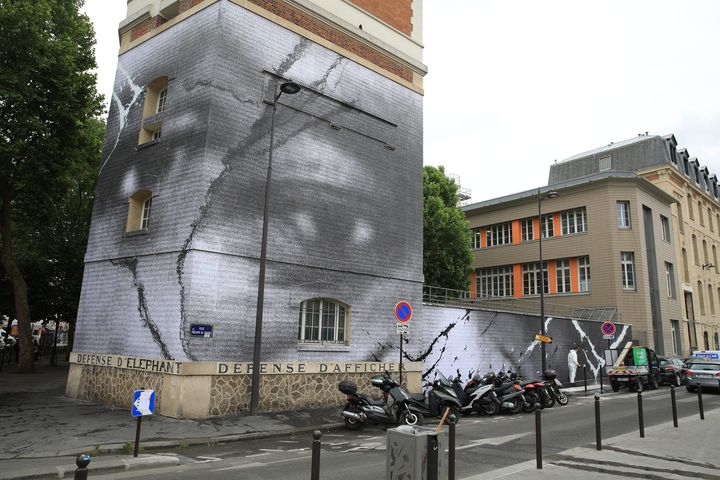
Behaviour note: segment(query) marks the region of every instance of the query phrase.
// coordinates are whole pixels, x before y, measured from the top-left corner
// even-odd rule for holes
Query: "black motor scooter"
[[[446,408],[450,408],[450,414],[446,418],[445,423],[449,424],[458,422],[460,410],[462,406],[453,388],[453,383],[449,380],[441,373],[437,371],[437,378],[430,384],[426,384],[429,389],[426,394],[411,394],[410,402],[410,406],[415,408],[425,416],[436,417],[441,417],[445,412]]]
[[[357,430],[365,424],[384,425],[423,425],[423,414],[411,402],[410,394],[403,387],[390,377],[389,373],[385,371],[385,374],[372,377],[371,384],[383,391],[384,399],[374,399],[370,395],[359,393],[355,382],[348,380],[339,381],[338,389],[347,396],[347,402],[342,413],[346,428],[350,430]]]
[[[506,411],[511,414],[516,414],[521,412],[524,406],[528,403],[524,395],[526,390],[519,386],[519,382],[515,381],[509,380],[505,373],[501,372],[497,376],[493,371],[489,371],[483,379],[483,383],[494,385],[496,394],[501,402],[502,410]]]

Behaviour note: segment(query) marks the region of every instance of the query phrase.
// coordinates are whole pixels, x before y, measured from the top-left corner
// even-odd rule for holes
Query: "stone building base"
[[[72,352],[70,358],[70,368],[66,390],[69,397],[130,409],[134,390],[151,389],[156,392],[155,414],[177,418],[204,418],[240,414],[248,411],[251,391],[252,363],[242,362],[180,362],[151,358],[144,358],[102,354]],[[349,379],[357,383],[359,391],[379,397],[379,390],[369,384],[371,377],[387,370],[397,379],[399,368],[398,362],[274,362],[261,364],[260,410],[266,412],[292,410],[345,404],[345,396],[336,388],[339,381]],[[421,391],[422,362],[403,362],[403,382],[412,393]]]

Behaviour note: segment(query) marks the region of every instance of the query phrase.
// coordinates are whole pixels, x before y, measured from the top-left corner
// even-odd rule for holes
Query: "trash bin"
[[[396,428],[387,430],[386,469],[386,479],[391,480],[447,480],[447,431],[436,433],[434,428],[402,425]]]

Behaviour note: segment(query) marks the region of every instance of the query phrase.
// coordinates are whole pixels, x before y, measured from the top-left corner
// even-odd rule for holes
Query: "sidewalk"
[[[578,447],[545,458],[542,471],[537,469],[535,460],[465,478],[464,480],[488,480],[518,478],[531,479],[615,480],[619,478],[670,479],[696,479],[700,478],[719,479],[720,460],[717,455],[720,432],[717,426],[720,421],[720,410],[705,411],[705,420],[701,421],[698,416],[682,418],[678,429],[670,422],[645,429],[645,438],[639,438],[638,431],[603,440],[603,451],[597,451],[594,446]]]
[[[45,479],[51,473],[57,478],[62,478],[63,465],[74,470],[75,456],[81,453],[101,454],[122,453],[126,455],[104,455],[93,459],[91,465],[93,472],[129,469],[141,464],[145,467],[152,465],[163,466],[180,462],[177,457],[162,455],[145,455],[134,460],[126,453],[131,450],[135,435],[136,422],[129,411],[68,398],[64,395],[68,366],[64,362],[59,366],[52,366],[42,363],[36,366],[37,373],[24,375],[13,373],[14,368],[4,368],[0,376],[0,479],[17,478],[35,478],[44,471]],[[293,435],[317,429],[325,430],[341,427],[340,406],[328,408],[297,412],[287,412],[253,416],[240,416],[201,420],[175,419],[157,416],[143,418],[140,446],[144,449],[183,447],[281,435]],[[36,476],[20,476],[21,472],[32,473]]]

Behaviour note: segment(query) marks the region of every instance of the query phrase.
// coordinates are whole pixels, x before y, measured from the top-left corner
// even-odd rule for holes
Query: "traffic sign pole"
[[[400,353],[399,374],[399,382],[402,386],[402,382],[403,362],[403,335],[401,332],[400,337]]]
[[[402,325],[406,328],[402,329],[398,328],[399,337],[400,345],[399,349],[400,353],[399,370],[399,383],[402,384],[403,364],[403,333],[408,331],[409,322],[412,316],[413,310],[410,304],[406,301],[399,301],[395,307],[395,316],[398,322],[398,327]]]
[[[141,424],[142,416],[138,416],[137,419],[137,423],[135,439],[134,452],[133,456],[137,458],[139,451],[139,444],[140,440]]]

